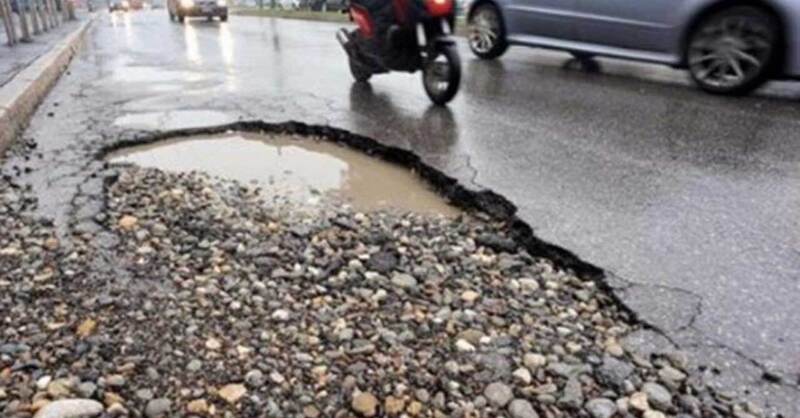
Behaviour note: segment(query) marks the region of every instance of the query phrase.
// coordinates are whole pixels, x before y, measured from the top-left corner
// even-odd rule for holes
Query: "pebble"
[[[578,409],[583,405],[584,397],[580,381],[576,378],[572,377],[567,380],[561,397],[558,401],[559,404],[573,409]]]
[[[530,372],[527,368],[522,367],[517,369],[513,373],[513,375],[518,382],[526,385],[532,383],[532,376]]]
[[[511,388],[502,382],[495,382],[488,385],[484,390],[483,394],[489,402],[491,404],[496,407],[501,408],[510,402],[513,398],[513,392]]]
[[[585,407],[592,417],[593,418],[611,418],[617,411],[617,405],[612,400],[604,398],[597,398],[590,400],[586,403]]]
[[[104,408],[102,404],[94,400],[88,399],[67,399],[51,402],[38,410],[33,418],[87,418],[97,416],[103,412]]]
[[[235,404],[248,392],[245,386],[241,384],[229,384],[224,386],[218,390],[218,395],[229,404]]]
[[[656,383],[648,382],[643,385],[642,390],[647,396],[649,403],[655,408],[659,410],[666,411],[672,406],[672,395],[666,388]]]
[[[248,372],[245,376],[245,382],[250,386],[255,388],[260,387],[265,383],[266,379],[263,373],[259,369],[255,369]]]
[[[352,396],[351,406],[358,414],[364,417],[372,417],[376,415],[379,403],[377,398],[369,392],[357,392]]]
[[[164,398],[158,398],[149,401],[146,405],[145,410],[145,416],[149,418],[156,418],[164,416],[171,412],[172,404],[171,400]]]
[[[412,276],[408,274],[404,273],[397,273],[393,275],[391,280],[392,284],[402,289],[408,289],[413,288],[417,286],[417,280]]]
[[[515,399],[510,402],[508,407],[508,411],[512,418],[539,418],[539,416],[529,401],[522,399]]]
[[[640,411],[646,411],[650,409],[648,398],[648,395],[644,392],[635,392],[630,396],[628,404],[633,408]]]
[[[194,414],[203,415],[207,414],[209,410],[208,402],[204,399],[196,399],[189,402],[186,407],[187,412]]]
[[[455,345],[456,345],[457,350],[461,352],[474,352],[476,349],[474,345],[473,345],[469,342],[463,339],[458,339],[460,340],[457,340]]]
[[[537,353],[526,353],[523,358],[523,364],[530,370],[535,370],[547,364],[547,360],[545,356]]]

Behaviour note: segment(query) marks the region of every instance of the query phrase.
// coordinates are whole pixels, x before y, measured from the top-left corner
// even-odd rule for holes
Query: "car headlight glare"
[[[128,8],[129,6],[129,2],[127,1],[123,1],[122,0],[121,5],[124,8]]]
[[[224,0],[217,0],[217,6],[222,7],[226,6],[226,1]]]
[[[194,1],[192,0],[180,0],[180,6],[183,8],[190,8],[194,6]]]

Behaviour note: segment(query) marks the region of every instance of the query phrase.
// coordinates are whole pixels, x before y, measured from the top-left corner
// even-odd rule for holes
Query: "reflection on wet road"
[[[326,196],[349,203],[357,210],[398,210],[429,214],[457,215],[459,211],[434,192],[419,178],[409,170],[332,143],[297,137],[233,133],[228,135],[173,140],[123,149],[108,156],[109,161],[115,163],[131,163],[139,166],[179,172],[200,171],[216,177],[236,180],[244,184],[254,183],[269,195],[281,195],[302,206],[313,206]]]
[[[800,86],[789,83],[774,83],[753,97],[734,99],[706,95],[689,86],[684,73],[659,67],[602,60],[602,71],[592,74],[568,68],[568,55],[516,48],[496,63],[477,61],[462,47],[465,71],[463,90],[449,109],[431,108],[417,75],[396,74],[374,78],[371,86],[353,86],[342,51],[334,39],[336,24],[234,17],[229,24],[193,20],[185,25],[171,24],[163,10],[103,20],[95,27],[89,59],[97,59],[99,81],[117,106],[96,111],[111,124],[116,118],[119,129],[190,126],[218,121],[201,115],[207,111],[231,119],[296,120],[345,128],[389,144],[412,149],[430,163],[474,187],[488,187],[510,198],[541,238],[563,246],[614,274],[620,297],[641,315],[688,349],[694,358],[720,367],[730,388],[760,379],[762,370],[742,355],[796,383],[800,374],[800,280]],[[202,112],[174,123],[123,125],[137,114],[164,114],[178,110]],[[783,405],[796,405],[797,393],[786,386],[759,386],[752,389]],[[800,407],[788,414],[800,417]]]

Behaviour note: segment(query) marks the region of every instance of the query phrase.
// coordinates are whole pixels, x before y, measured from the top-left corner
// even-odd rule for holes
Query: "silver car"
[[[594,56],[604,56],[664,64],[679,68],[687,68],[695,82],[706,91],[722,94],[746,94],[772,78],[800,78],[800,0],[474,0],[468,6],[469,44],[474,54],[483,59],[493,59],[502,55],[511,44],[570,51],[577,59],[586,60]]]

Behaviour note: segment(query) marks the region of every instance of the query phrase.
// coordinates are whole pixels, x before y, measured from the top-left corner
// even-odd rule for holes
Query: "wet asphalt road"
[[[540,236],[607,270],[619,296],[641,316],[690,353],[695,360],[720,368],[719,384],[730,390],[745,389],[791,416],[800,416],[800,194],[800,84],[775,83],[752,98],[732,99],[709,96],[689,87],[685,74],[665,68],[603,60],[600,74],[573,69],[566,54],[514,48],[499,62],[480,62],[462,48],[465,71],[462,92],[448,109],[431,108],[417,76],[396,74],[374,78],[370,87],[354,86],[334,34],[339,24],[235,17],[227,24],[197,20],[184,25],[169,23],[165,9],[124,15],[100,16],[73,70],[83,72],[80,80],[63,79],[50,101],[69,95],[75,101],[58,106],[70,113],[72,131],[47,118],[42,109],[32,123],[31,135],[48,138],[41,150],[61,156],[76,132],[105,135],[137,129],[166,129],[226,123],[237,119],[292,120],[337,126],[419,153],[426,161],[475,188],[489,188],[509,198]],[[82,169],[45,172],[53,212],[70,197]],[[761,377],[765,370],[780,376],[782,384],[767,384]],[[650,334],[643,345],[662,342]]]

